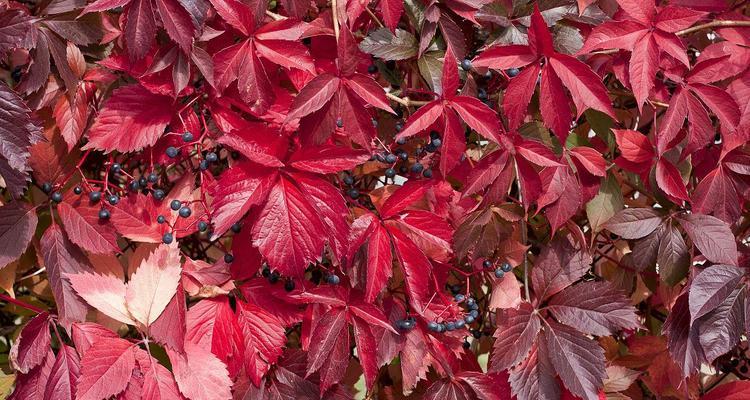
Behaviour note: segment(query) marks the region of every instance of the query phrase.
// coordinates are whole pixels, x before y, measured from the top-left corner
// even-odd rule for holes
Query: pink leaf
[[[180,354],[168,349],[167,353],[172,364],[175,379],[181,393],[191,400],[227,400],[232,398],[231,393],[232,382],[228,375],[226,365],[209,351],[195,344],[188,342],[185,347],[185,354]]]
[[[119,278],[109,275],[102,275],[83,272],[84,273],[68,274],[66,275],[75,291],[90,305],[110,317],[118,321],[128,324],[135,325],[136,323],[132,318],[127,309],[125,297],[127,288],[124,282]]]
[[[142,262],[136,271],[131,276],[127,286],[125,297],[128,311],[134,320],[147,327],[155,321],[164,310],[176,292],[181,273],[179,248],[173,245],[171,246],[162,244],[146,259]]]
[[[86,352],[81,361],[81,373],[76,391],[76,400],[98,400],[111,397],[125,390],[135,366],[134,345],[125,339],[106,339],[102,338],[96,342]]]

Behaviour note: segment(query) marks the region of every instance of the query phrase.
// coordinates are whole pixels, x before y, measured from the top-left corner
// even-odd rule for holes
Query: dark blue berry
[[[41,188],[42,190],[45,194],[49,194],[53,189],[53,185],[51,183],[47,182],[43,183]]]
[[[192,133],[188,131],[182,134],[182,140],[185,142],[189,142],[193,141],[194,137]]]
[[[372,65],[369,65],[367,71],[369,72],[367,73],[373,74],[377,72],[378,70],[377,66],[374,64],[370,64]]]
[[[385,170],[385,176],[389,178],[391,178],[395,177],[396,173],[396,172],[393,168],[389,168]]]
[[[405,161],[406,160],[408,160],[408,154],[407,152],[403,150],[401,150],[397,151],[398,154],[398,158]]]
[[[488,81],[489,80],[492,78],[492,72],[493,71],[489,70],[488,71],[484,73],[483,78]]]
[[[162,224],[166,222],[166,220],[165,216],[161,215],[158,215],[157,218],[157,223]]]
[[[201,171],[204,171],[208,170],[209,166],[209,162],[208,161],[204,159],[205,160],[201,160],[199,164],[199,167]]]
[[[455,321],[455,325],[457,329],[460,329],[464,327],[465,325],[465,320],[463,319],[459,319]]]
[[[479,315],[479,313],[477,309],[473,309],[471,310],[469,315],[476,319]]]
[[[181,207],[179,210],[179,216],[183,218],[188,218],[191,214],[191,210],[189,207],[185,206],[186,207]]]
[[[171,233],[168,232],[163,235],[162,240],[163,243],[168,244],[172,243],[174,238],[173,237],[172,233]]]
[[[437,325],[439,326],[438,327],[436,331],[439,333],[445,332],[447,329],[446,324],[442,323],[441,323]]]
[[[98,202],[101,198],[101,192],[97,191],[93,191],[88,193],[88,195],[91,202]]]
[[[241,230],[242,229],[242,225],[238,222],[236,222],[230,227],[231,231],[235,233],[239,233]]]
[[[423,176],[426,178],[430,178],[434,175],[433,174],[431,169],[427,169],[423,171]]]
[[[106,209],[100,209],[100,210],[98,214],[99,219],[106,220],[110,218],[110,212]]]
[[[205,232],[207,229],[208,228],[208,224],[204,221],[200,221],[197,226],[198,226],[198,230],[201,232]]]
[[[399,132],[403,129],[403,124],[399,122],[395,124],[395,129],[398,133]],[[397,143],[402,145],[406,143],[406,138],[399,138],[397,141]]]
[[[466,324],[470,324],[474,322],[475,318],[473,316],[469,315],[468,315],[464,317],[464,320]]]
[[[344,124],[343,120],[342,118],[338,118],[336,122],[337,127],[339,128],[343,128]]]
[[[347,191],[347,195],[351,198],[353,199],[357,199],[360,195],[359,191],[355,188],[352,188]]]
[[[179,151],[176,147],[172,146],[169,146],[166,151],[166,155],[170,158],[174,158],[178,156]]]
[[[268,279],[271,284],[273,284],[277,283],[280,277],[279,273],[276,271],[275,271],[271,273]]]
[[[340,283],[340,279],[338,275],[332,274],[330,275],[328,275],[327,280],[328,283],[332,285],[337,285]]]
[[[477,303],[476,302],[474,298],[470,297],[466,299],[466,304],[469,308],[470,307]]]
[[[415,164],[411,166],[411,171],[415,173],[419,173],[423,171],[424,168],[422,164],[420,163],[415,163]]]
[[[433,139],[438,139],[440,136],[438,131],[432,130],[429,135],[430,135],[430,139],[435,140]]]
[[[407,141],[406,138],[400,138],[395,142],[399,145],[405,145]],[[398,129],[403,127],[399,124],[396,124],[397,131],[401,129]]]
[[[496,268],[494,272],[496,278],[501,279],[504,277],[505,272],[500,268]]]
[[[433,139],[430,144],[435,147],[440,147],[442,143],[441,139],[437,138],[435,139]]]
[[[434,321],[430,321],[427,325],[427,326],[430,331],[437,331],[438,329],[438,324]]]
[[[62,192],[61,194],[58,190],[51,195],[52,202],[59,203],[63,200]]]
[[[452,321],[451,321],[446,324],[446,330],[448,331],[452,331],[456,329],[456,323]]]
[[[397,159],[396,155],[390,153],[385,156],[385,161],[390,164],[391,164],[395,163]]]
[[[121,171],[121,164],[117,163],[113,163],[111,166],[110,171],[113,173],[117,173]]]
[[[465,71],[470,71],[472,68],[472,64],[471,60],[467,59],[463,59],[461,63],[461,68]]]
[[[377,154],[376,157],[377,160],[382,163],[385,163],[385,156],[382,154]]]
[[[377,128],[378,126],[378,121],[374,118],[372,118],[371,121],[374,128]]]
[[[140,185],[139,182],[134,180],[129,185],[129,189],[134,192],[139,190],[140,189]]]
[[[150,173],[148,176],[148,182],[153,183],[157,183],[158,181],[158,176],[154,173]]]
[[[285,291],[290,292],[294,290],[295,286],[294,282],[290,279],[285,282],[284,287]]]
[[[140,186],[141,187],[145,189],[148,183],[146,177],[143,177],[139,178],[138,182]]]
[[[205,158],[209,163],[213,163],[217,161],[218,159],[218,158],[217,154],[213,152],[208,152],[210,153],[207,153]]]
[[[225,263],[232,263],[234,259],[233,255],[228,253],[226,254],[225,254],[223,258]]]
[[[469,307],[470,310],[478,310],[479,306],[477,303],[475,303],[470,306]]]
[[[73,194],[80,195],[82,192],[82,188],[80,186],[76,186],[73,191],[75,193]]]
[[[504,262],[501,267],[502,271],[506,273],[511,271],[512,270],[512,266],[509,264],[510,263]]]
[[[344,175],[343,181],[345,184],[351,186],[354,182],[353,176],[347,175],[345,177]]]
[[[454,300],[459,303],[464,301],[465,300],[465,296],[462,294],[458,294],[454,296]]]
[[[509,77],[514,77],[518,75],[520,71],[518,68],[511,68],[506,71],[506,72]]]
[[[157,200],[163,200],[166,194],[164,190],[160,189],[156,189],[153,193],[153,197]]]
[[[475,329],[471,331],[472,336],[476,339],[480,339],[482,334],[479,330]]]
[[[424,150],[429,153],[433,153],[437,151],[437,147],[432,143],[430,143],[425,146]]]
[[[486,90],[484,88],[480,88],[478,91],[478,98],[483,101],[488,99],[488,95]]]
[[[172,200],[170,204],[170,208],[175,211],[179,210],[180,209],[182,205],[181,201],[174,199],[176,200]]]
[[[111,194],[108,198],[108,200],[109,204],[114,206],[115,205],[119,203],[119,196],[115,195],[116,194]]]
[[[483,267],[486,268],[490,268],[492,265],[492,261],[488,259],[487,259],[483,261]]]

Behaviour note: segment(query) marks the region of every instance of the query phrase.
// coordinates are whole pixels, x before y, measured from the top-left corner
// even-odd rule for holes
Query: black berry
[[[179,210],[180,209],[182,205],[181,201],[174,199],[176,200],[172,200],[170,204],[170,208],[175,211]]]
[[[99,219],[106,220],[110,218],[110,212],[106,209],[101,209],[98,215]]]
[[[168,244],[172,243],[174,238],[173,237],[172,233],[171,233],[168,232],[163,235],[162,240],[163,243]]]

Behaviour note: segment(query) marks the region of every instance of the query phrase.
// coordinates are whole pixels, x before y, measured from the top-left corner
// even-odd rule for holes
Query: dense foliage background
[[[449,399],[749,399],[748,304],[750,160],[750,21],[747,2],[728,0],[546,0],[330,0],[70,0],[0,1],[0,207],[1,395],[17,399]]]

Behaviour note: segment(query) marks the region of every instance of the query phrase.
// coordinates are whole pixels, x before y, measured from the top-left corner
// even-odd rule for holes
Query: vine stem
[[[6,301],[6,302],[14,304],[18,306],[37,313],[42,313],[46,311],[35,306],[14,298],[4,294],[0,294],[0,300]]]
[[[339,29],[337,0],[331,0],[332,13],[333,23],[334,32],[336,40],[338,41],[339,35]]]
[[[386,96],[390,99],[400,104],[405,107],[416,106],[423,106],[431,102],[429,101],[418,101],[412,100],[407,97],[402,98],[390,93],[386,93]]]
[[[523,276],[525,300],[530,301],[529,279],[528,272],[528,252],[524,250],[523,257]],[[526,246],[528,241],[527,224],[526,217],[527,219],[527,212],[524,206],[524,216],[521,221],[520,233],[522,246]],[[523,189],[517,162],[514,161],[514,166],[518,190],[518,198],[523,208]]]

